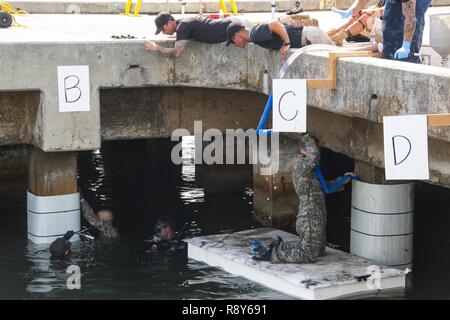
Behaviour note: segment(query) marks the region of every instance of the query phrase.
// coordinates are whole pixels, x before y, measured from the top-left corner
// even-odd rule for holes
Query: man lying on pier
[[[227,28],[227,46],[232,43],[237,46],[243,48],[250,42],[252,42],[259,46],[269,49],[275,50],[279,50],[281,60],[286,60],[288,48],[300,48],[307,45],[314,44],[325,44],[335,46],[335,44],[330,38],[325,31],[315,26],[301,26],[285,25],[276,19],[256,25],[250,29],[239,22],[232,22]]]
[[[308,134],[304,134],[300,139],[299,154],[296,159],[292,171],[292,181],[296,192],[299,198],[299,203],[298,214],[296,218],[296,231],[299,236],[299,241],[283,241],[279,236],[267,247],[253,257],[256,260],[270,260],[274,263],[311,263],[315,262],[317,258],[325,253],[326,239],[326,225],[327,215],[324,192],[321,184],[316,174],[315,169],[319,163],[320,157],[320,150],[314,138]],[[349,178],[343,180],[343,184],[348,183],[355,174],[352,171],[345,174]]]
[[[174,48],[168,48],[158,45],[153,41],[147,41],[145,44],[145,50],[152,52],[159,52],[167,57],[176,58],[180,57],[189,39],[207,43],[216,43],[225,42],[227,38],[226,30],[229,25],[234,22],[240,23],[250,29],[253,25],[251,22],[241,17],[230,17],[223,19],[213,19],[203,16],[187,17],[176,20],[169,12],[160,12],[155,19],[155,24],[157,28],[155,35],[161,33],[172,36],[176,33],[176,40]],[[310,24],[317,25],[317,19],[309,19],[309,17],[304,15],[300,16],[285,16],[278,19],[280,23],[295,25],[301,25]]]

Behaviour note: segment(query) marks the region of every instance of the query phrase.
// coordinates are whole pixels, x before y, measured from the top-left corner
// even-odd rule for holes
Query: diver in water
[[[151,239],[145,240],[146,244],[150,246],[150,249],[146,252],[157,251],[173,251],[182,250],[186,248],[186,243],[182,241],[183,236],[187,228],[190,224],[190,222],[186,222],[183,227],[177,234],[174,230],[174,225],[170,218],[164,217],[157,220],[154,226],[154,233]]]
[[[65,258],[69,256],[71,251],[71,244],[70,240],[75,233],[75,232],[71,231],[67,231],[65,235],[62,237],[58,238],[53,242],[51,244],[49,249],[51,254],[52,259],[53,258]]]
[[[59,238],[52,242],[49,248],[50,253],[52,258],[67,258],[71,253],[71,246],[72,244],[70,240],[75,234],[79,235],[81,241],[85,244],[88,244],[92,249],[94,242],[94,237],[90,235],[87,231],[87,229],[84,229],[78,232],[75,232],[71,230],[66,232],[64,236]]]

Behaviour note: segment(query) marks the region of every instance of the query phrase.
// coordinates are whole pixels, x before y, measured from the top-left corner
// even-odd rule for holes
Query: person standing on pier
[[[386,0],[384,10],[382,21],[383,39],[383,47],[382,51],[385,58],[390,59],[396,59],[409,62],[420,63],[419,53],[422,43],[423,32],[425,23],[425,14],[432,0]],[[356,0],[351,7],[346,10],[342,10],[334,8],[331,9],[345,18],[352,16],[356,17],[360,15],[363,8],[368,0]]]

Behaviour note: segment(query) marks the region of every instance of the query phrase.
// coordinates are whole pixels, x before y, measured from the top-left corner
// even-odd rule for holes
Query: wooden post
[[[35,195],[40,196],[49,196],[70,194],[77,193],[77,165],[76,152],[45,152],[38,148],[31,146],[29,152],[29,164],[28,179],[29,191]]]

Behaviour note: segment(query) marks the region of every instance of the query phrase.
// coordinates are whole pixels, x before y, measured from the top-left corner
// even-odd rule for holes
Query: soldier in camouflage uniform
[[[80,202],[81,206],[81,210],[82,214],[91,226],[97,229],[103,237],[108,238],[118,238],[119,234],[118,230],[112,225],[113,215],[111,211],[107,210],[102,210],[95,214],[93,210],[88,203],[82,196]]]
[[[282,241],[280,237],[274,244],[272,249],[271,258],[271,262],[292,263],[310,263],[315,262],[317,258],[325,253],[326,239],[326,224],[327,214],[323,189],[318,179],[314,170],[315,166],[319,164],[320,156],[320,150],[313,137],[308,134],[303,134],[300,140],[300,154],[297,158],[292,170],[292,181],[299,198],[299,205],[298,214],[296,220],[296,231],[299,237],[299,241]],[[351,175],[355,173],[345,173]],[[344,183],[348,183],[349,179]]]

